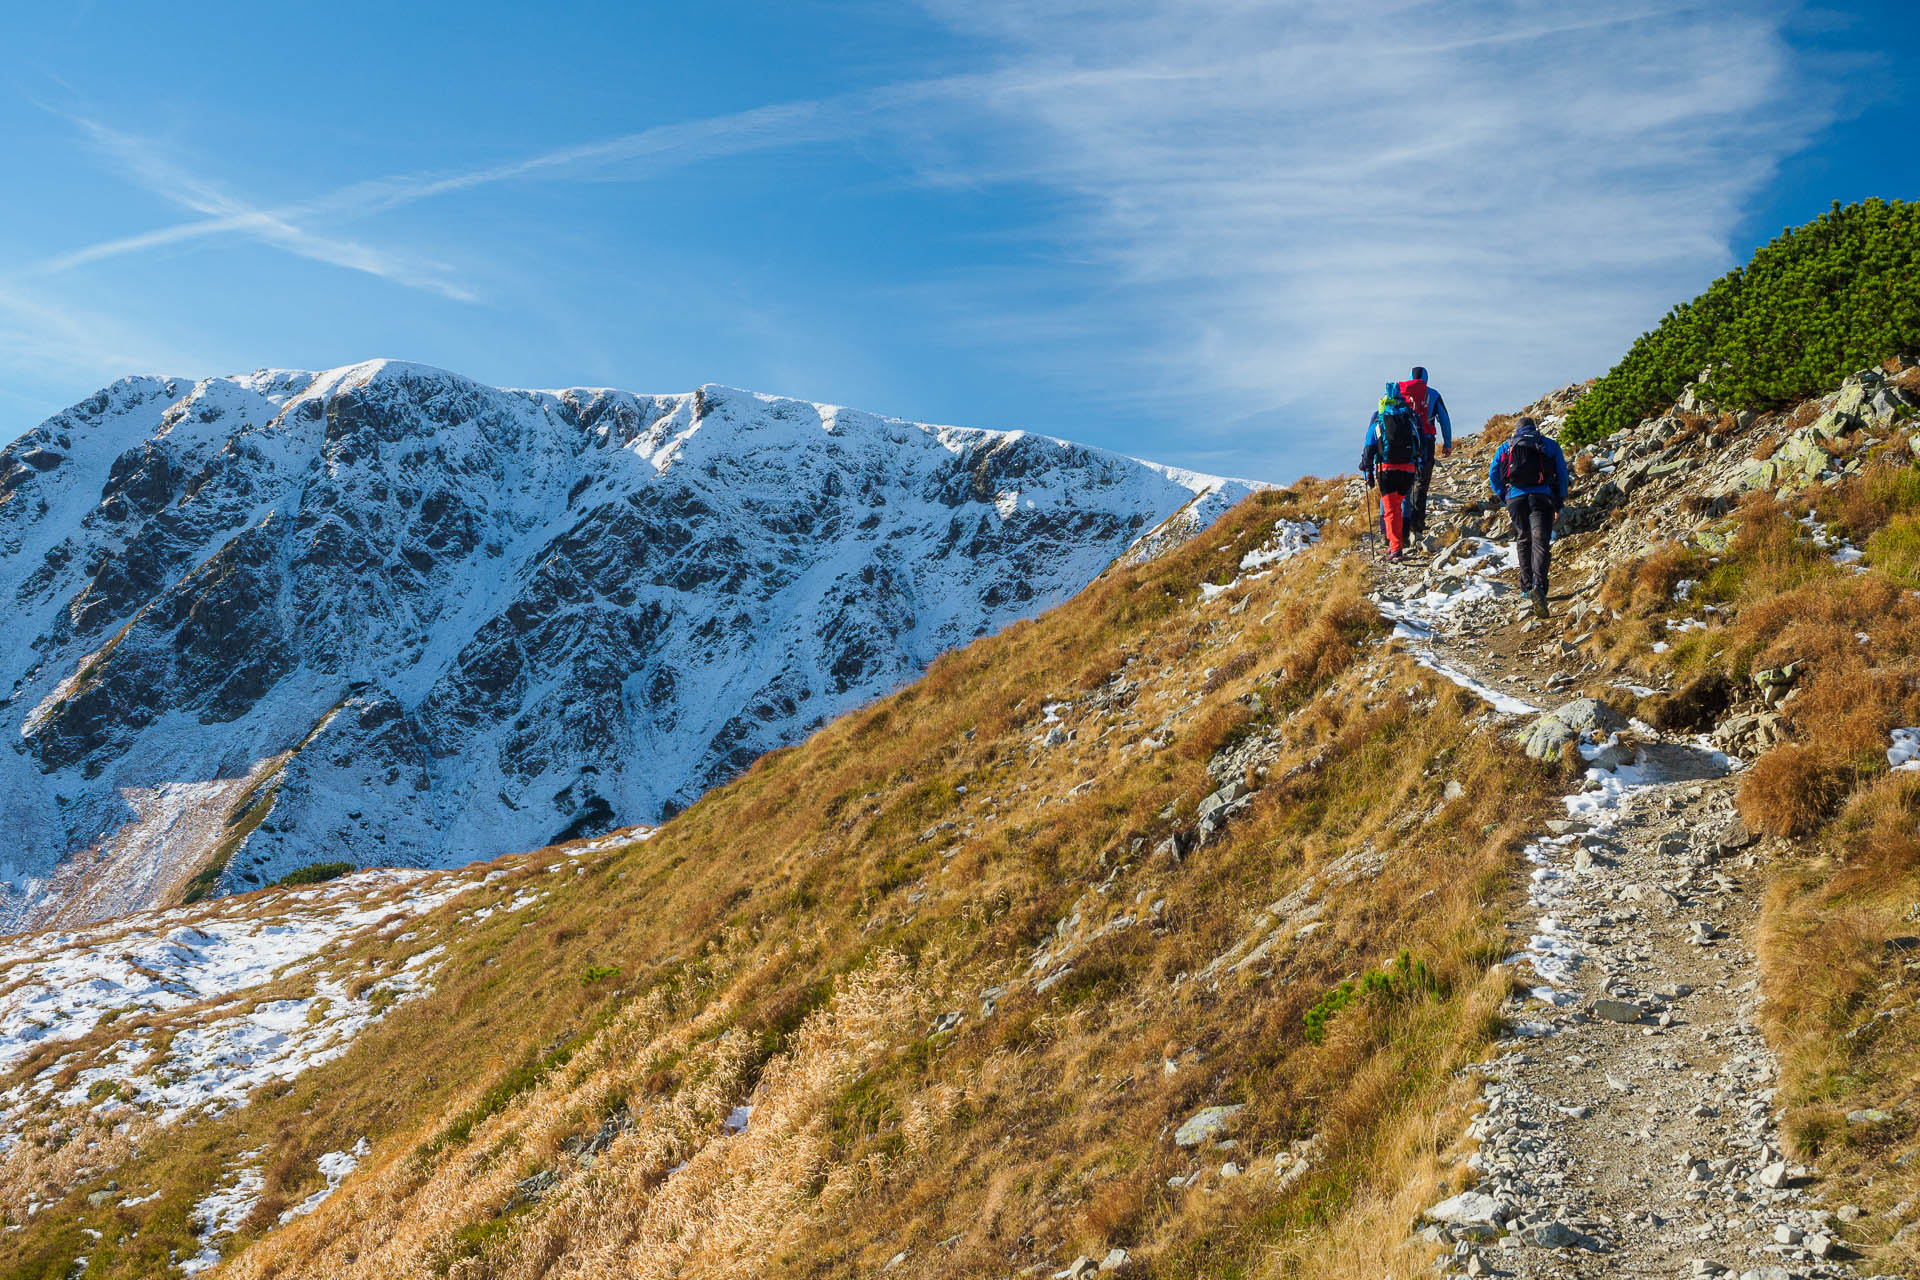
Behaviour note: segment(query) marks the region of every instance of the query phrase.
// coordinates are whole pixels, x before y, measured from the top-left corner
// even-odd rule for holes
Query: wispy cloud
[[[1343,460],[1353,426],[1379,380],[1416,361],[1431,366],[1463,418],[1507,408],[1552,382],[1598,373],[1639,331],[1730,263],[1729,235],[1780,161],[1818,133],[1835,112],[1798,65],[1773,8],[1642,0],[1631,8],[1520,0],[1116,0],[1098,5],[1041,0],[922,0],[975,51],[970,72],[656,126],[486,164],[430,169],[363,181],[274,208],[248,202],[142,140],[84,119],[75,124],[133,180],[193,212],[193,219],[49,256],[24,272],[43,275],[204,238],[235,236],[452,298],[474,296],[453,269],[344,237],[340,229],[410,205],[512,183],[645,179],[685,166],[802,147],[858,147],[912,183],[981,192],[1013,187],[1049,195],[1007,206],[1045,211],[1015,231],[1029,246],[1024,265],[907,282],[924,314],[943,315],[950,337],[996,353],[1009,369],[1136,411],[1146,401],[1198,448],[1237,450],[1247,469],[1273,475]]]
[[[870,129],[874,111],[923,88],[858,93],[827,100],[776,104],[719,116],[669,124],[549,150],[506,162],[451,171],[413,173],[358,182],[279,209],[252,206],[165,157],[154,143],[80,116],[66,117],[145,188],[205,216],[190,221],[98,242],[40,260],[23,270],[28,277],[58,274],[95,262],[196,240],[229,235],[246,236],[298,255],[470,302],[475,295],[454,281],[449,268],[378,250],[359,242],[319,235],[300,225],[312,221],[353,221],[423,201],[507,182],[617,177],[632,179],[671,165],[688,165],[756,151],[831,141]]]
[[[475,301],[475,295],[454,278],[448,266],[384,250],[357,241],[318,233],[295,221],[303,211],[265,209],[235,196],[214,181],[167,157],[152,141],[110,127],[83,116],[66,117],[103,152],[119,164],[128,177],[147,190],[206,217],[197,221],[102,242],[41,261],[21,273],[28,276],[55,274],[91,262],[216,234],[239,234],[301,257],[370,275],[408,287],[427,290],[458,301]]]
[[[1088,382],[1134,397],[1146,390],[1200,398],[1205,423],[1235,429],[1260,416],[1337,429],[1344,454],[1353,405],[1366,405],[1377,381],[1416,361],[1432,366],[1459,408],[1484,415],[1559,380],[1600,372],[1633,335],[1728,264],[1728,237],[1755,191],[1831,117],[1833,104],[1809,93],[1767,8],[1647,3],[1628,9],[1490,2],[1139,0],[1100,6],[934,0],[933,11],[993,49],[992,86],[976,98],[991,140],[976,171],[958,165],[945,180],[1022,181],[1068,194],[1069,213],[1034,233],[1057,260],[1071,311],[1092,306],[1130,331],[1129,348],[1097,364],[1041,347],[1034,355],[1089,370]],[[1298,437],[1262,451],[1278,466],[1318,450]]]
[[[8,388],[19,402],[49,408],[51,402],[41,395],[20,394],[18,386],[39,386],[52,382],[95,384],[132,372],[177,372],[191,368],[193,363],[169,343],[129,329],[121,319],[81,307],[64,298],[47,296],[18,286],[0,285],[0,370],[15,387]]]

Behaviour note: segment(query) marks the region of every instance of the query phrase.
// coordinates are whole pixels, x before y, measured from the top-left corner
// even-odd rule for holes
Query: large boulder
[[[1746,488],[1771,489],[1785,486],[1804,487],[1813,483],[1833,464],[1833,457],[1814,440],[1817,434],[1831,435],[1837,433],[1827,415],[1814,425],[1791,434],[1769,458],[1750,460],[1742,467],[1741,480]]]
[[[1588,733],[1601,737],[1627,729],[1629,723],[1617,711],[1598,699],[1580,698],[1541,716],[1514,736],[1531,758],[1546,761],[1557,759],[1566,745]]]

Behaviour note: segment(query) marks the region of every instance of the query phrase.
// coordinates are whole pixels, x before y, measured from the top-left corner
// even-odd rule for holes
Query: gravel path
[[[1588,781],[1526,851],[1534,870],[1527,905],[1509,924],[1515,968],[1534,993],[1506,1009],[1513,1032],[1476,1071],[1484,1081],[1459,1182],[1472,1188],[1432,1208],[1422,1234],[1443,1248],[1442,1275],[1546,1277],[1719,1277],[1766,1280],[1860,1277],[1846,1243],[1856,1208],[1822,1205],[1813,1172],[1785,1160],[1778,1148],[1774,1058],[1755,1024],[1760,996],[1751,942],[1765,880],[1761,858],[1734,816],[1735,765],[1702,742],[1662,741],[1636,724],[1641,743],[1607,752],[1604,728],[1585,734]],[[1570,585],[1548,623],[1529,623],[1494,543],[1381,568],[1377,596],[1421,660],[1483,693],[1524,728],[1523,704],[1551,711],[1591,677],[1569,639],[1599,577],[1575,563],[1563,570]],[[1473,492],[1473,465],[1454,462],[1437,480],[1433,528]]]

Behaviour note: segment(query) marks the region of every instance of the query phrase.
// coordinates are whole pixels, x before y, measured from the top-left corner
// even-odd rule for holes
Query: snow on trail
[[[1466,538],[1458,546],[1465,548],[1464,553],[1449,548],[1440,555],[1448,564],[1449,581],[1457,579],[1460,585],[1450,590],[1431,589],[1409,599],[1374,598],[1383,617],[1394,623],[1393,636],[1410,642],[1410,654],[1417,663],[1487,701],[1498,714],[1515,717],[1541,714],[1541,708],[1504,692],[1475,677],[1466,668],[1438,656],[1446,630],[1467,605],[1496,597],[1496,578],[1501,571],[1515,566],[1513,545],[1482,538]]]

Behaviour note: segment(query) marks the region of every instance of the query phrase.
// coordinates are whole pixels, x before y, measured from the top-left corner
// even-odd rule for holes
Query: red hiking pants
[[[1414,488],[1418,472],[1413,468],[1402,470],[1380,467],[1376,474],[1381,496],[1382,516],[1390,555],[1402,551],[1407,537],[1407,498]]]

